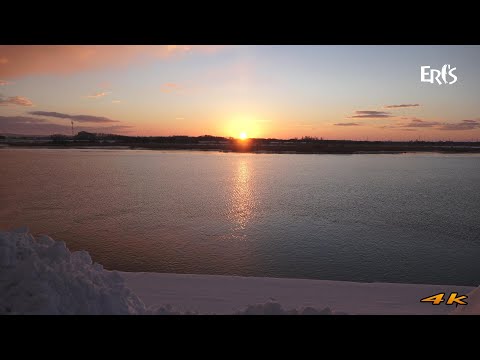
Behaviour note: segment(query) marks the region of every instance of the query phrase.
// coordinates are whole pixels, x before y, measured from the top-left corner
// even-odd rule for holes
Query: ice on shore
[[[63,241],[55,241],[46,235],[34,236],[28,232],[28,228],[22,228],[12,232],[0,232],[0,314],[135,314],[158,315],[199,314],[273,315],[385,314],[480,314],[480,288],[456,286],[374,283],[361,283],[319,280],[262,278],[230,276],[146,273],[128,273],[105,270],[99,263],[94,263],[86,251],[70,252]],[[468,305],[455,308],[419,303],[420,298],[446,290],[468,295]]]
[[[331,315],[336,314],[340,315],[346,313],[334,313],[327,307],[323,309],[319,310],[312,307],[301,307],[297,309],[286,309],[278,302],[269,300],[268,302],[252,305],[247,305],[244,309],[231,313],[234,315]],[[147,310],[147,314],[158,315],[195,315],[199,313],[192,311],[185,311],[187,312],[176,311],[171,305],[157,307],[153,306]]]
[[[283,306],[278,302],[274,301],[270,301],[264,304],[248,305],[244,310],[234,313],[237,315],[333,315],[332,311],[327,307],[321,310],[318,310],[312,307],[306,307],[298,309],[294,309],[288,310],[283,308]]]
[[[100,264],[93,263],[89,254],[84,251],[70,252],[63,241],[56,241],[45,235],[35,237],[28,233],[28,228],[22,228],[12,232],[0,232],[0,314],[142,314],[145,310],[145,306],[137,296],[125,286],[123,277],[117,272],[104,270]]]
[[[99,263],[93,263],[87,251],[70,252],[63,241],[56,241],[45,235],[34,237],[25,226],[12,232],[0,232],[0,314],[145,314],[162,315],[197,314],[192,311],[178,311],[170,304],[157,304],[146,307],[140,298],[133,293],[125,284],[124,277],[118,271],[106,271]],[[307,308],[286,310],[277,302],[268,301],[264,304],[247,305],[245,309],[235,312],[240,315],[259,314],[331,314],[330,309],[321,309]]]

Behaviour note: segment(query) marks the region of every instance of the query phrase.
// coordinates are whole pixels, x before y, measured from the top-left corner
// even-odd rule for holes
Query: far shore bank
[[[290,146],[279,146],[275,147],[269,146],[236,146],[193,144],[188,145],[184,144],[124,144],[120,145],[80,143],[64,144],[40,143],[36,144],[28,143],[6,143],[0,145],[0,149],[75,149],[80,150],[84,149],[105,150],[166,150],[170,151],[174,150],[189,151],[210,151],[228,153],[282,154],[390,154],[423,153],[460,154],[480,154],[480,147],[472,146],[418,146],[414,145],[410,146],[390,146],[373,144],[369,145],[362,145],[358,146],[341,144],[324,146],[305,146],[305,144]]]

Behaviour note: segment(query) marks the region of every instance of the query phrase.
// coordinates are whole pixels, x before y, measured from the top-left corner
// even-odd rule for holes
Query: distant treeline
[[[51,135],[50,139],[54,142],[66,142],[77,141],[94,143],[109,142],[121,144],[200,144],[231,144],[243,142],[253,145],[267,144],[271,145],[280,144],[313,144],[356,145],[365,144],[376,145],[427,145],[450,146],[454,145],[461,146],[480,146],[480,142],[437,141],[425,141],[421,140],[401,141],[379,141],[357,140],[332,140],[315,137],[307,136],[300,138],[283,139],[269,138],[254,138],[243,141],[232,137],[224,137],[209,135],[195,136],[197,137],[183,135],[165,136],[131,136],[114,134],[92,133],[82,131],[73,137],[60,134]]]
[[[234,152],[275,153],[333,154],[376,153],[428,152],[471,153],[480,153],[480,142],[428,141],[371,141],[349,140],[332,140],[307,136],[300,138],[283,139],[267,138],[255,138],[243,140],[238,139],[208,135],[194,137],[181,135],[173,136],[131,136],[114,134],[92,133],[83,131],[72,137],[60,134],[56,134],[49,137],[21,136],[6,136],[1,142],[10,146],[47,146],[59,148],[84,147],[88,146],[139,149],[166,150],[193,150]]]

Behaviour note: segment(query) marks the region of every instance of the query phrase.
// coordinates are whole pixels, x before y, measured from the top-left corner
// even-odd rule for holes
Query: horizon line
[[[414,139],[403,140],[381,139],[369,139],[369,137],[363,139],[331,138],[326,138],[322,137],[306,135],[302,137],[283,138],[265,137],[249,137],[243,140],[266,140],[289,141],[343,141],[347,142],[351,141],[364,142],[443,142],[476,143],[480,142],[480,138],[467,140],[437,139],[438,140]],[[117,136],[135,138],[171,138],[178,137],[195,138],[208,137],[219,138],[227,140],[236,140],[243,141],[238,137],[214,135],[209,134],[197,135],[186,135],[182,134],[168,135],[128,135],[103,132],[91,132],[81,131],[74,135],[73,137],[78,136],[79,133],[85,133],[97,135],[112,136]],[[61,133],[55,133],[46,135],[34,134],[4,133],[0,133],[0,136],[29,137],[38,137],[45,138],[55,136],[63,136],[67,138],[72,138],[73,135]]]

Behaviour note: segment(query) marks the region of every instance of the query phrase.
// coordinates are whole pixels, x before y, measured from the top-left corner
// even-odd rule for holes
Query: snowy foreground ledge
[[[456,286],[369,283],[311,280],[263,278],[226,276],[167,274],[149,273],[128,273],[106,270],[99,264],[93,263],[86,251],[70,252],[63,241],[56,241],[45,235],[35,237],[24,228],[11,232],[0,232],[0,314],[202,314],[417,314],[480,313],[480,288]],[[436,306],[418,302],[421,298],[442,292],[453,292],[469,294],[468,305],[456,309],[445,305]]]

